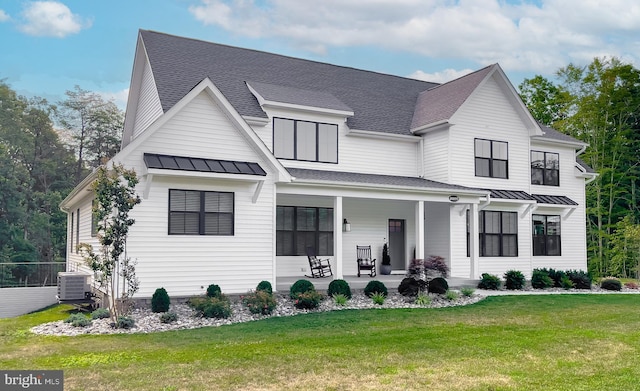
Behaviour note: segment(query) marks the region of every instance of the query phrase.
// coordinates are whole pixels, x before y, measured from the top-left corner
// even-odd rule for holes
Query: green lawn
[[[372,310],[320,313],[213,328],[152,334],[67,337],[36,336],[28,332],[28,328],[41,322],[66,318],[69,307],[60,306],[18,318],[0,320],[0,369],[64,369],[66,390],[397,390],[418,389],[441,390],[631,390],[640,388],[640,295],[604,295],[560,295],[492,297],[472,306],[441,309]]]

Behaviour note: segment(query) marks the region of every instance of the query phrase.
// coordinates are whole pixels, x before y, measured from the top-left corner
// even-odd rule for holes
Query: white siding
[[[453,117],[450,121],[454,124],[450,129],[451,134],[450,145],[451,183],[462,184],[466,186],[496,189],[517,189],[524,190],[528,188],[530,181],[529,156],[529,134],[521,119],[495,80],[490,78],[472,94],[469,99]],[[508,179],[475,177],[474,138],[480,138],[508,142]]]
[[[466,222],[466,212],[460,215],[460,207],[452,207],[446,211],[450,217],[450,229],[448,233],[450,240],[451,257],[450,274],[452,277],[469,278],[471,271],[471,266],[470,259],[467,255]]]
[[[452,165],[453,159],[459,158],[459,156],[450,156],[449,141],[450,134],[448,130],[440,130],[423,135],[424,140],[423,153],[424,177],[432,180],[449,183],[450,177],[449,170]]]
[[[142,80],[137,105],[135,121],[134,120],[133,135],[134,139],[140,135],[150,124],[163,114],[161,104],[153,76],[151,68],[147,60],[143,70]]]
[[[171,296],[202,294],[209,284],[216,283],[227,293],[240,293],[252,289],[262,280],[268,280],[274,283],[273,268],[274,241],[273,232],[273,174],[269,173],[256,203],[251,203],[257,183],[212,178],[164,177],[154,176],[148,197],[131,212],[137,223],[131,229],[128,245],[128,255],[137,261],[136,271],[140,281],[140,291],[136,297],[150,297],[157,288],[164,287]],[[231,124],[225,115],[206,93],[201,93],[140,146],[128,156],[124,166],[135,168],[139,173],[144,171],[143,153],[162,153],[183,156],[258,162],[267,171],[271,170],[269,164],[252,148],[243,134]],[[234,192],[235,204],[235,232],[233,236],[195,236],[168,235],[168,189],[189,189],[203,191],[225,191]],[[142,194],[148,178],[143,178],[138,187],[138,193]]]
[[[92,273],[91,269],[86,265],[86,261],[76,247],[76,243],[85,243],[91,245],[95,251],[99,251],[99,243],[96,237],[91,237],[92,205],[92,196],[89,194],[77,204],[72,209],[74,221],[70,222],[71,216],[70,212],[68,215],[68,220],[67,231],[67,271],[82,271]],[[79,237],[77,234],[77,218],[78,208],[80,211],[80,218]]]
[[[290,112],[282,110],[268,109],[269,118],[277,117],[333,124],[338,125],[338,164],[328,163],[308,162],[280,159],[281,163],[286,167],[322,170],[405,176],[418,176],[418,144],[413,142],[347,136],[347,127],[343,118],[333,116],[308,113]],[[273,151],[272,121],[264,126],[255,126],[254,130],[269,149]]]
[[[450,207],[448,204],[440,203],[431,203],[427,202],[425,205],[425,257],[432,255],[438,255],[444,257],[447,264],[451,267],[449,228],[450,226],[450,215],[449,211]]]

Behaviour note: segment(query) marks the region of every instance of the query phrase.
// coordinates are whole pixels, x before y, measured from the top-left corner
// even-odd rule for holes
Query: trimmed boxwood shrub
[[[493,290],[497,290],[499,289],[501,285],[501,281],[500,280],[497,276],[486,273],[483,273],[482,276],[481,280],[478,285],[479,290],[480,289]]]
[[[432,293],[441,294],[445,294],[448,290],[449,289],[447,281],[443,278],[439,277],[437,277],[433,279],[428,283],[428,292]]]
[[[290,298],[295,299],[297,299],[299,294],[301,294],[310,291],[315,291],[315,288],[313,284],[309,281],[305,279],[300,279],[295,282],[290,288]]]
[[[271,283],[268,281],[263,280],[257,285],[256,290],[257,291],[263,291],[269,293],[267,294],[272,294],[273,292]]]
[[[554,281],[554,287],[562,287],[562,278],[566,276],[566,272],[560,270],[550,269],[549,268],[548,273],[549,277]]]
[[[506,289],[511,290],[519,290],[524,288],[525,282],[525,278],[523,274],[519,271],[515,270],[510,270],[504,273],[505,285]]]
[[[218,286],[220,285],[212,284],[210,285],[209,285],[207,289],[206,294],[209,297],[220,297],[222,293],[221,292],[221,288]]]
[[[151,303],[151,308],[153,313],[168,312],[170,305],[170,299],[168,294],[166,290],[162,287],[157,289],[152,296]]]
[[[364,290],[365,296],[370,297],[376,292],[380,293],[386,297],[388,295],[388,291],[385,285],[381,281],[375,280],[371,280],[366,286]]]
[[[534,289],[546,289],[554,286],[554,281],[549,276],[547,271],[540,269],[534,269],[532,275],[531,284]]]
[[[606,277],[601,281],[600,285],[602,289],[616,291],[620,291],[622,287],[621,281],[619,279],[612,277]]]
[[[337,294],[343,294],[347,299],[351,299],[352,295],[350,287],[347,281],[341,279],[337,279],[330,282],[328,287],[327,294],[328,296],[332,297]]]

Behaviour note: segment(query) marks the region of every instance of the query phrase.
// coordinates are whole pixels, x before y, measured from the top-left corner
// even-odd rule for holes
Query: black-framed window
[[[276,215],[276,255],[306,255],[306,251],[307,247],[314,247],[318,256],[329,256],[333,255],[333,209],[320,207],[281,206],[277,206]]]
[[[559,215],[538,215],[534,214],[532,217],[533,247],[533,256],[561,256],[561,235],[560,222],[561,220]]]
[[[531,150],[531,184],[555,186],[559,186],[559,153],[536,151]]]
[[[184,190],[170,189],[169,194],[169,218],[168,231],[169,235],[223,235],[230,236],[234,235],[234,192],[228,192]]]
[[[518,221],[517,212],[489,211],[481,211],[479,215],[480,256],[491,257],[518,257],[518,228],[517,230]]]
[[[280,118],[273,118],[273,148],[274,154],[277,158],[308,161],[334,163],[338,163],[338,126],[334,124],[329,124]]]
[[[500,141],[481,139],[475,139],[475,175],[482,177],[503,178],[508,179],[508,143]]]

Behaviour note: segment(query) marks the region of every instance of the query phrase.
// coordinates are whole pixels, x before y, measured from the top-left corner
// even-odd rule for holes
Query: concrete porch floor
[[[342,278],[348,282],[352,290],[363,290],[370,280],[377,280],[383,282],[390,291],[398,290],[397,289],[405,275],[403,274],[381,275],[379,274],[374,277],[365,274],[358,277],[355,275],[346,275]],[[306,279],[312,282],[318,291],[326,291],[330,282],[336,277],[333,276],[322,278],[311,278],[304,276],[299,276],[277,277],[275,289],[280,292],[288,292],[291,286],[296,281],[300,279]],[[450,277],[446,279],[451,289],[459,289],[462,287],[477,287],[479,280]]]

